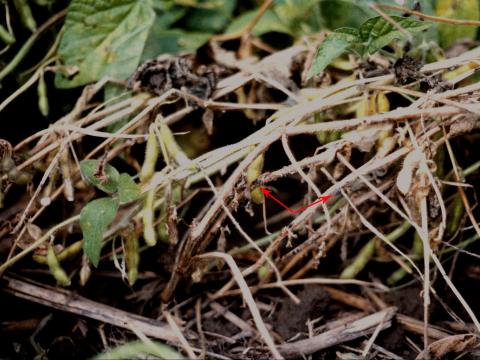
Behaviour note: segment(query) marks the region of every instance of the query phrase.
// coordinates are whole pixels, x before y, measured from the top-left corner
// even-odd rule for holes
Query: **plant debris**
[[[403,359],[478,358],[479,306],[477,299],[478,282],[480,161],[478,157],[480,94],[478,76],[480,49],[477,45],[478,3],[444,0],[405,2],[409,7],[360,1],[144,1],[126,0],[118,2],[71,0],[65,10],[58,1],[5,1],[0,20],[0,63],[5,65],[0,71],[0,293],[0,339],[0,358],[134,358],[139,357],[207,359]]]

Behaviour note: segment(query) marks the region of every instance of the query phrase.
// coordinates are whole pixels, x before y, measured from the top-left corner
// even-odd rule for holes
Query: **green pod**
[[[8,45],[15,43],[15,37],[11,34],[0,24],[0,39],[5,43]]]
[[[254,183],[254,181],[258,179],[262,172],[264,164],[264,154],[261,154],[251,163],[247,169],[246,180],[249,187]],[[260,204],[264,202],[264,193],[258,188],[254,188],[256,189],[251,190],[251,198],[254,203]]]
[[[396,284],[400,281],[407,275],[407,271],[403,268],[399,268],[390,275],[387,279],[387,284],[390,286],[392,286]]]
[[[268,265],[262,265],[257,271],[257,276],[260,281],[266,279],[270,272],[269,269]]]
[[[344,269],[340,276],[340,279],[354,279],[365,267],[374,255],[376,246],[376,238],[369,240],[367,244],[365,244],[357,255],[352,263],[348,267]]]
[[[47,258],[47,263],[49,267],[51,273],[57,281],[58,284],[62,286],[68,286],[71,284],[71,280],[61,266],[56,256],[54,248],[50,243],[48,247]]]
[[[0,172],[7,173],[11,171],[11,170],[15,168],[15,164],[14,160],[10,157],[4,157],[0,163]]]
[[[170,244],[170,240],[168,232],[168,225],[166,221],[166,218],[165,217],[161,219],[159,225],[158,223],[157,230],[158,236],[161,241],[166,244]]]
[[[44,78],[43,74],[42,74],[39,79],[38,86],[37,85],[38,105],[39,109],[41,113],[44,117],[47,117],[49,113],[49,106],[47,92],[47,87]]]
[[[340,131],[336,130],[338,131],[333,131],[329,133],[327,133],[327,143],[332,142],[337,140],[340,139],[343,133],[344,132]]]
[[[60,253],[56,254],[56,256],[59,262],[61,262],[74,257],[75,256],[80,253],[83,247],[83,240],[79,240],[65,248]],[[40,264],[47,264],[47,260],[45,256],[39,255],[33,255],[32,258],[34,261]]]
[[[146,146],[145,157],[143,165],[140,174],[140,180],[143,182],[148,181],[154,174],[159,152],[158,149],[159,148],[155,133],[151,126],[149,133]]]
[[[128,280],[130,285],[133,286],[136,281],[138,277],[138,268],[140,259],[139,248],[139,242],[138,237],[134,229],[132,227],[127,233],[124,238],[124,247],[125,261],[126,263]]]
[[[167,213],[167,208],[166,210],[167,205],[163,202],[160,207],[159,220],[159,222],[157,226],[157,233],[160,240],[161,241],[166,244],[170,244],[170,241],[168,232]]]
[[[32,12],[27,0],[14,0],[14,4],[16,8],[19,15],[21,21],[24,26],[32,32],[35,32],[37,28],[37,25],[35,20],[32,14]]]
[[[17,185],[25,185],[31,182],[33,177],[31,174],[24,171],[19,171],[15,168],[8,172],[8,176],[9,180],[10,180]]]
[[[454,235],[457,230],[459,226],[464,213],[464,205],[461,196],[457,193],[454,198],[453,210],[452,217],[450,221],[447,226],[447,233],[450,235]]]
[[[154,227],[154,205],[155,189],[151,189],[147,194],[145,200],[143,211],[143,217],[142,217],[144,228],[144,237],[145,241],[148,246],[155,246],[157,241],[156,233]]]
[[[419,257],[423,256],[424,248],[422,239],[418,232],[415,232],[413,241],[412,250],[413,255]]]

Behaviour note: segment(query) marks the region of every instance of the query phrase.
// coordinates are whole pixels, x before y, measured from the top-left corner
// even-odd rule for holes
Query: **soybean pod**
[[[124,236],[124,247],[125,261],[127,269],[127,275],[129,283],[132,287],[136,281],[138,277],[138,268],[140,259],[139,250],[139,244],[138,237],[133,227],[129,228]]]
[[[58,284],[62,286],[68,286],[72,283],[70,279],[64,270],[61,266],[56,256],[54,248],[52,244],[49,244],[48,248],[47,257],[47,263],[49,267],[51,273],[57,281]]]
[[[153,125],[151,125],[150,128],[146,146],[145,157],[143,165],[140,174],[140,180],[143,182],[148,181],[153,175],[155,171],[155,168],[158,157],[158,144],[155,133],[153,129]]]

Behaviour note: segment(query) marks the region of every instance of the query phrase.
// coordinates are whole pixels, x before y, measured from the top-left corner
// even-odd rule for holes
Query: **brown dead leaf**
[[[452,335],[436,341],[429,345],[428,349],[431,359],[441,359],[446,355],[452,353],[458,353],[463,352],[470,349],[478,344],[476,336],[472,334],[464,334],[460,335]],[[423,359],[425,354],[421,352],[416,359]]]

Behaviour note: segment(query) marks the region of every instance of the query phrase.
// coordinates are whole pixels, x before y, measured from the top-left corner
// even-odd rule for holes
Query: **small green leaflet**
[[[378,16],[368,20],[361,25],[359,30],[352,28],[341,28],[334,31],[323,41],[318,50],[309,72],[308,79],[320,73],[337,57],[354,48],[359,50],[362,55],[374,53],[390,43],[394,40],[404,38],[405,34],[396,27],[382,17]],[[391,19],[406,31],[413,33],[423,31],[429,28],[430,24],[415,19],[396,16],[390,16]]]
[[[130,175],[126,173],[122,173],[119,178],[118,187],[118,192],[120,203],[124,203],[136,200],[141,196],[141,190],[139,186],[135,182]]]
[[[405,37],[405,34],[400,31],[399,29],[382,17],[371,18],[361,25],[360,30],[360,36],[362,40],[368,44],[366,51],[368,53],[372,53],[382,48],[387,45],[395,39],[400,39]],[[429,28],[430,24],[415,19],[396,16],[390,16],[391,19],[403,29],[411,33],[423,31]]]
[[[124,80],[134,71],[138,64],[151,26],[155,16],[151,1],[147,0],[72,0],[69,6],[65,26],[65,31],[59,46],[58,53],[61,64],[78,71],[73,75],[68,77],[57,71],[54,85],[59,88],[73,88],[96,81],[105,76],[110,76],[119,80]]]
[[[102,179],[96,176],[98,169],[100,164],[98,160],[84,160],[80,162],[80,167],[82,175],[92,184],[101,190],[107,193],[111,194],[116,192],[118,188],[119,176],[120,176],[117,170],[112,166],[108,164],[105,165],[104,172],[106,176],[106,179]]]
[[[308,75],[308,78],[320,73],[336,58],[345,53],[350,45],[360,42],[359,34],[357,30],[352,28],[340,28],[331,34],[324,40],[320,46],[314,59]]]
[[[84,239],[83,249],[85,253],[93,265],[97,267],[99,262],[102,245],[103,235],[106,230],[115,218],[118,208],[118,200],[107,197],[94,200],[88,203],[82,210],[80,214],[80,224]]]
[[[174,348],[162,343],[154,341],[145,342],[138,340],[134,340],[110,349],[89,359],[92,360],[112,360],[123,359],[146,358],[150,358],[153,356],[156,358],[168,360],[176,359],[181,360],[187,360],[184,356],[176,351]]]

